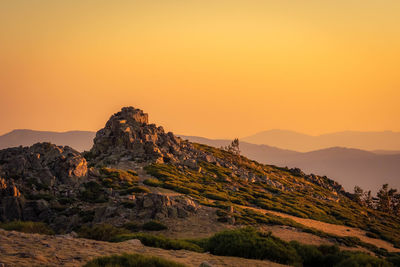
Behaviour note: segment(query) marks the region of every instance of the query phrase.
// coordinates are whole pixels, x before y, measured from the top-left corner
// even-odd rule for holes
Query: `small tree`
[[[384,184],[377,194],[378,202],[378,208],[379,210],[385,212],[390,213],[392,212],[394,207],[393,204],[393,198],[396,194],[397,190],[395,189],[389,189],[388,184]]]
[[[231,142],[231,144],[225,147],[225,151],[226,149],[227,151],[232,153],[238,156],[240,156],[239,140],[240,139],[236,138]]]
[[[373,199],[372,194],[370,189],[368,192],[364,192],[364,205],[368,208],[373,209],[374,207],[373,203]]]
[[[355,186],[354,189],[354,201],[360,204],[360,205],[364,205],[363,197],[364,193],[363,189],[361,187],[357,186]]]
[[[395,193],[392,198],[392,213],[396,216],[400,216],[400,195],[399,193]]]

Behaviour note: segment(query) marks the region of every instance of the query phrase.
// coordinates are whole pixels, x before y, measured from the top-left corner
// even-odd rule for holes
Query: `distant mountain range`
[[[279,166],[298,167],[307,173],[313,173],[326,176],[339,182],[350,192],[355,185],[375,191],[384,183],[388,183],[392,186],[400,189],[400,152],[387,150],[385,146],[379,147],[373,152],[357,149],[343,147],[344,145],[316,150],[309,152],[299,152],[287,149],[283,149],[273,146],[261,144],[254,144],[244,141],[252,138],[240,139],[240,148],[243,154],[249,158],[266,164],[270,164]],[[85,131],[73,131],[58,133],[59,132],[24,130],[15,130],[0,137],[0,149],[22,145],[27,146],[39,142],[47,141],[59,145],[68,145],[79,151],[89,150],[92,146],[95,132]],[[216,140],[192,136],[180,136],[184,139],[217,147],[225,146],[229,144],[231,140],[220,139]],[[287,136],[283,133],[283,138],[289,138],[290,132],[286,132]],[[274,132],[274,136],[279,133],[276,131],[270,131],[268,135]]]
[[[21,146],[29,146],[35,143],[40,142],[50,142],[57,145],[67,145],[81,152],[87,150],[91,148],[93,144],[93,139],[96,133],[88,131],[74,131],[62,132],[40,131],[20,129],[18,130],[14,130],[4,135],[0,136],[0,149],[11,147]]]
[[[349,131],[326,134],[315,136],[308,135],[291,131],[283,130],[268,130],[240,139],[244,141],[255,144],[266,144],[285,149],[289,149],[297,151],[305,152],[332,147],[345,147],[354,148],[371,151],[376,150],[391,151],[395,150],[400,151],[400,132],[385,131],[381,132],[365,132]]]

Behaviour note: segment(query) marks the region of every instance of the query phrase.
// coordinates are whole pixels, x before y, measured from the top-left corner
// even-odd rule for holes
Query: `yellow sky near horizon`
[[[400,0],[352,0],[318,1],[283,0],[277,1],[246,0],[194,1],[190,0],[118,1],[89,1],[14,0],[0,2],[0,134],[19,128],[62,131],[69,130],[96,130],[103,126],[109,116],[123,106],[132,105],[149,113],[151,121],[177,133],[215,138],[242,136],[269,129],[287,129],[312,134],[346,130],[376,131],[387,130],[400,131]]]

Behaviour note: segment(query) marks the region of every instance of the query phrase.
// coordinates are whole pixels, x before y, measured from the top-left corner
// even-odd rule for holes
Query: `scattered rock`
[[[213,267],[213,265],[206,261],[202,262],[199,266],[200,267]]]

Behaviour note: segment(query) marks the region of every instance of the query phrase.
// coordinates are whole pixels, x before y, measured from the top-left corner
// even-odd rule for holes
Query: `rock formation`
[[[50,187],[56,183],[65,183],[74,178],[86,176],[87,172],[87,163],[85,159],[80,153],[69,147],[64,147],[58,146],[48,143],[37,143],[30,147],[19,147],[6,149],[0,151],[0,174],[4,177],[10,177],[16,179],[20,178],[26,180],[32,178],[37,182]]]
[[[105,164],[114,164],[120,161],[128,160],[139,161],[146,161],[162,163],[165,162],[174,162],[184,159],[186,155],[183,153],[192,147],[190,143],[182,140],[171,132],[165,133],[163,128],[152,124],[148,124],[148,115],[141,110],[130,107],[125,107],[119,112],[111,116],[104,128],[97,132],[91,153],[96,162],[101,162]]]
[[[38,143],[30,147],[19,147],[6,149],[0,151],[0,179],[0,220],[4,221],[13,220],[36,220],[45,218],[48,211],[48,203],[42,199],[36,199],[26,200],[25,196],[32,198],[45,194],[48,195],[55,195],[59,191],[59,187],[63,184],[73,184],[78,180],[87,175],[87,162],[79,153],[71,148],[58,146],[48,143]]]

